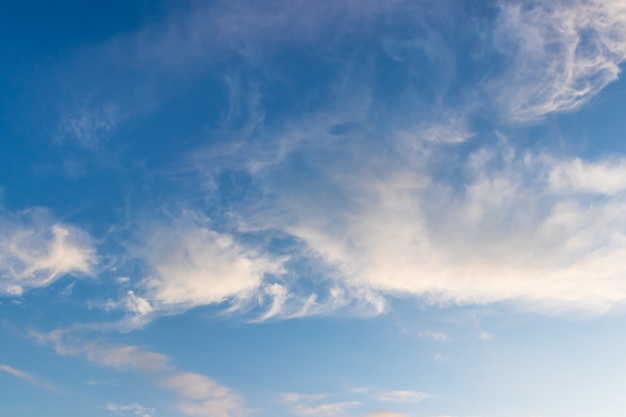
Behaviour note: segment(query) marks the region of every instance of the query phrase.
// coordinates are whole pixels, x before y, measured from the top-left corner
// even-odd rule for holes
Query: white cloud
[[[86,380],[83,382],[87,385],[94,386],[117,386],[118,384],[116,380],[114,379],[104,380],[100,380],[88,379],[90,380]]]
[[[116,282],[121,285],[126,284],[129,282],[130,282],[130,278],[125,276],[118,276],[120,277],[116,278]]]
[[[285,262],[286,273],[280,281],[251,286],[257,298],[269,302],[265,318],[324,314],[344,308],[364,309],[369,304],[371,312],[380,313],[386,310],[390,297],[410,294],[428,303],[465,305],[509,302],[537,311],[552,313],[572,310],[600,313],[621,308],[626,302],[626,261],[621,254],[626,248],[626,230],[621,219],[626,215],[624,161],[591,161],[542,153],[521,153],[505,141],[477,148],[469,153],[452,151],[450,145],[430,142],[417,129],[400,131],[377,126],[365,126],[357,132],[348,132],[340,136],[329,134],[338,116],[367,121],[367,105],[352,113],[316,114],[264,136],[265,147],[258,152],[242,143],[228,153],[221,147],[204,152],[206,159],[193,159],[203,175],[211,176],[218,169],[247,169],[264,196],[264,201],[233,208],[238,230],[287,234],[297,241],[294,258],[307,258],[317,269],[314,285]],[[304,175],[293,169],[296,163],[308,167]],[[388,131],[383,138],[371,132]]]
[[[106,367],[124,371],[133,370],[140,371],[151,378],[155,378],[160,387],[175,392],[178,397],[177,409],[182,413],[190,416],[205,417],[238,417],[246,414],[242,398],[232,390],[203,375],[187,372],[181,372],[169,365],[169,358],[163,354],[143,350],[137,346],[113,344],[100,340],[84,342],[64,330],[57,330],[49,333],[30,332],[32,337],[42,343],[51,344],[59,355],[81,356],[93,363]],[[118,405],[111,403],[106,407],[109,411],[122,412],[130,412],[143,417],[150,415],[153,411],[134,404],[128,405]],[[6,371],[19,372],[11,368],[1,369]]]
[[[418,136],[427,141],[438,143],[456,144],[465,142],[477,135],[470,130],[465,119],[460,116],[449,116],[442,121],[437,123],[429,123],[420,125],[414,129],[415,131],[412,135],[413,137]]]
[[[154,409],[148,408],[136,403],[128,404],[121,404],[109,403],[103,408],[109,411],[124,415],[128,413],[141,417],[150,417],[154,415]]]
[[[0,238],[0,294],[11,295],[20,295],[27,289],[47,286],[65,274],[90,275],[96,262],[96,257],[89,236],[78,228],[54,221],[45,209],[32,209],[22,213],[9,215],[0,214],[0,226],[3,232]]]
[[[490,340],[494,338],[494,336],[490,333],[486,331],[481,331],[478,336],[480,340]]]
[[[606,161],[595,163],[584,161],[579,158],[575,158],[571,160],[557,165],[549,172],[549,178],[550,186],[556,191],[571,193],[585,193],[612,196],[622,193],[626,190],[626,161],[622,160],[616,161]]]
[[[298,405],[293,408],[294,413],[301,416],[313,416],[330,417],[343,414],[345,410],[360,405],[360,402],[352,400],[354,401],[348,401],[332,403],[328,403],[313,405],[312,406]]]
[[[143,350],[139,347],[130,345],[124,345],[110,344],[104,341],[93,341],[85,342],[71,335],[68,331],[62,330],[56,330],[48,333],[31,332],[31,336],[39,342],[52,345],[58,354],[66,356],[81,356],[92,362],[102,366],[123,370],[137,370],[149,373],[162,372],[171,368],[168,365],[169,357],[158,353]]]
[[[310,394],[288,393],[284,393],[279,396],[283,402],[289,405],[294,414],[300,416],[311,416],[330,417],[339,415],[343,415],[346,410],[362,404],[356,400],[328,402],[328,396],[323,394]]]
[[[424,338],[439,342],[445,342],[449,340],[449,338],[446,334],[442,332],[438,332],[430,330],[426,330],[428,331],[423,331],[418,333],[418,336]]]
[[[406,403],[416,403],[428,398],[430,396],[423,392],[418,391],[402,390],[397,390],[395,391],[391,391],[380,394],[375,397],[377,401],[383,402]]]
[[[23,371],[14,368],[4,364],[0,364],[0,370],[12,375],[32,384],[36,383],[35,382],[35,378],[29,374]]]
[[[33,385],[49,390],[54,390],[55,387],[38,377],[32,375],[24,371],[17,369],[5,364],[0,364],[0,370],[16,377]]]
[[[383,166],[374,174],[357,169],[351,174],[343,173],[331,186],[341,189],[343,201],[331,201],[319,194],[314,201],[307,197],[307,188],[300,185],[280,191],[276,204],[293,215],[288,223],[269,218],[268,224],[275,224],[307,243],[327,265],[336,267],[348,293],[353,295],[365,289],[378,294],[412,294],[432,303],[480,304],[502,301],[518,302],[530,308],[546,311],[580,310],[599,313],[622,306],[626,299],[626,282],[623,278],[626,262],[621,254],[626,247],[626,231],[621,220],[626,214],[626,201],[611,188],[615,197],[596,200],[585,191],[596,183],[587,182],[586,189],[565,193],[555,185],[554,172],[568,172],[572,161],[543,155],[517,154],[512,147],[502,145],[491,149],[483,148],[469,155],[462,168],[463,176],[460,186],[429,174],[428,154],[420,160],[414,157],[406,167],[397,162],[388,170]],[[603,161],[584,165],[591,172],[607,170]],[[326,164],[325,169],[332,173],[339,168]],[[327,212],[332,205],[332,215]]]
[[[438,362],[445,362],[450,360],[451,358],[451,357],[440,352],[437,352],[437,353],[433,355],[433,360],[437,361]]]
[[[295,404],[298,403],[316,401],[320,401],[326,398],[326,395],[322,394],[311,394],[289,393],[281,393],[280,396],[281,400],[286,403],[291,403]]]
[[[123,301],[131,326],[139,326],[156,315],[178,313],[199,306],[229,303],[234,311],[256,301],[266,309],[259,319],[324,314],[352,304],[368,305],[373,312],[385,311],[389,296],[411,294],[429,302],[466,304],[511,301],[546,311],[577,309],[602,313],[626,302],[626,284],[619,278],[626,265],[618,255],[624,244],[619,219],[626,207],[619,198],[626,184],[620,173],[622,163],[595,163],[517,154],[511,149],[479,150],[461,162],[459,184],[436,175],[433,160],[450,162],[431,148],[468,140],[474,134],[467,124],[472,112],[439,110],[441,123],[433,124],[418,120],[400,135],[388,126],[376,126],[372,132],[329,134],[335,127],[349,125],[352,120],[367,125],[372,98],[359,96],[353,112],[323,112],[266,139],[260,150],[241,140],[219,148],[208,163],[213,173],[231,163],[249,171],[268,200],[236,214],[240,230],[277,231],[293,236],[307,248],[297,254],[315,260],[322,276],[313,289],[295,272],[286,270],[288,262],[242,244],[235,233],[217,230],[199,213],[187,213],[168,225],[154,227],[142,236],[145,243],[135,254],[147,264],[149,273]],[[624,55],[624,5],[615,1],[522,4],[503,1],[495,35],[512,51],[513,64],[501,82],[492,86],[498,104],[506,108],[512,120],[535,120],[548,113],[575,109],[616,78]],[[300,6],[272,4],[266,10],[224,5],[177,17],[166,24],[148,28],[138,36],[117,38],[110,51],[142,50],[137,60],[172,70],[200,61],[216,44],[237,47],[252,41],[273,39],[293,24],[293,13],[301,13]],[[314,16],[309,26],[296,28],[299,37],[320,36],[329,23],[356,10],[352,2],[340,2],[329,7],[309,6]],[[391,6],[368,1],[363,14],[354,14],[354,20],[375,18],[389,12]],[[292,156],[298,152],[315,171],[304,178],[294,175]],[[612,197],[593,205],[584,193]],[[3,292],[18,293],[21,288],[12,281]],[[274,16],[271,26],[262,18],[268,12]]]
[[[231,417],[244,415],[245,411],[243,407],[243,402],[239,395],[235,393],[230,389],[222,386],[213,380],[202,375],[191,373],[178,373],[160,380],[160,386],[175,391],[182,398],[177,405],[178,410],[186,415],[202,417]]]
[[[142,294],[139,296],[130,291],[126,306],[127,310],[143,316],[153,312],[178,312],[204,305],[217,304],[229,301],[236,304],[251,299],[262,287],[267,274],[279,275],[283,272],[282,261],[274,259],[245,248],[231,235],[211,230],[208,224],[208,220],[197,213],[186,212],[175,222],[168,226],[159,226],[149,232],[145,245],[140,250],[140,255],[146,262],[150,271],[150,276],[142,280],[139,286]],[[281,296],[280,285],[276,284],[266,288],[267,293],[273,296],[274,302],[265,316],[269,317],[277,313],[281,305]]]
[[[264,295],[270,296],[272,298],[272,302],[270,308],[261,316],[260,320],[265,320],[278,315],[283,311],[285,303],[288,297],[288,290],[281,284],[274,283],[269,285],[264,288]]]
[[[535,121],[550,113],[575,110],[590,99],[609,83],[616,80],[620,71],[619,65],[626,60],[626,4],[621,0],[597,0],[547,1],[540,0],[528,2],[508,1],[500,2],[501,12],[494,35],[506,55],[512,55],[511,69],[503,79],[493,86],[499,105],[507,109],[507,117],[516,121]]]
[[[66,288],[59,294],[63,297],[68,297],[72,295],[75,284],[75,282],[73,282],[66,286]]]
[[[209,378],[198,374],[188,373],[180,373],[162,380],[161,383],[164,386],[177,392],[183,397],[198,400],[204,399],[208,397],[227,397],[231,395],[230,391]]]
[[[152,352],[146,352],[135,346],[119,345],[108,346],[97,343],[88,343],[82,346],[84,356],[89,360],[104,366],[120,369],[135,369],[147,372],[151,372],[160,371],[166,369],[166,365],[168,358],[164,355]]]
[[[127,311],[142,316],[146,315],[152,312],[154,310],[150,304],[146,299],[136,296],[132,290],[127,292],[126,304],[125,306]]]

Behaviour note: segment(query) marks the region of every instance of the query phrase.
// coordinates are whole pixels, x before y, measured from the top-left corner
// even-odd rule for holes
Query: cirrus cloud
[[[27,289],[47,286],[66,274],[88,275],[92,273],[96,262],[96,256],[90,237],[83,231],[76,227],[61,223],[53,219],[49,212],[44,209],[31,209],[21,213],[13,214],[0,213],[0,225],[3,230],[0,240],[0,295],[20,295]]]

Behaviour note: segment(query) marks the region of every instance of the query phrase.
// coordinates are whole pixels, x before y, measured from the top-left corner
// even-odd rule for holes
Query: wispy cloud
[[[238,417],[246,414],[242,398],[232,390],[203,375],[187,372],[181,372],[169,364],[170,358],[159,353],[144,350],[136,346],[128,345],[112,344],[102,340],[84,341],[66,330],[59,329],[48,333],[31,332],[31,337],[42,343],[52,345],[58,354],[66,356],[80,356],[98,365],[123,371],[139,371],[149,377],[159,387],[176,393],[178,397],[177,409],[185,415],[203,417]],[[110,403],[106,407],[109,411],[122,412],[131,412],[142,417],[151,416],[154,411],[135,404],[125,405],[118,405]]]
[[[418,337],[429,339],[438,342],[445,342],[449,340],[449,339],[448,335],[442,332],[438,332],[430,330],[426,330],[428,331],[423,331],[418,333]]]
[[[495,147],[482,148],[468,155],[463,165],[461,188],[431,174],[429,165],[433,149],[409,155],[405,166],[396,159],[393,168],[380,164],[375,175],[356,161],[347,162],[353,155],[339,161],[318,159],[309,151],[311,164],[320,164],[326,174],[327,187],[340,190],[341,199],[320,194],[311,200],[308,185],[292,178],[290,186],[276,182],[264,184],[273,190],[280,217],[266,210],[258,221],[279,228],[303,241],[330,267],[335,267],[346,292],[353,295],[365,290],[380,294],[409,293],[435,303],[487,303],[507,300],[521,303],[532,308],[552,311],[573,309],[599,312],[618,307],[624,302],[626,295],[621,273],[624,268],[621,258],[623,228],[620,222],[625,207],[620,196],[621,175],[611,162],[587,162],[584,169],[604,175],[584,175],[584,187],[573,188],[572,160],[543,154],[518,154],[513,146],[502,144]],[[589,191],[607,194],[606,175],[611,175],[610,190],[615,198],[595,200]]]
[[[296,0],[288,3],[272,0],[261,4],[254,1],[197,3],[182,7],[173,8],[161,19],[132,32],[117,36],[105,42],[78,50],[60,72],[65,94],[63,108],[55,137],[57,141],[72,140],[85,148],[98,149],[117,132],[118,125],[134,116],[145,114],[155,110],[177,90],[171,86],[183,87],[212,70],[229,79],[231,74],[221,74],[223,63],[232,61],[256,67],[259,74],[270,71],[266,67],[266,59],[281,47],[317,41],[321,44],[335,44],[338,38],[352,36],[357,29],[378,22],[393,13],[422,8],[403,0],[383,2],[364,0],[357,4],[351,0],[311,2]]]
[[[343,401],[345,402],[328,403],[318,404],[310,406],[298,405],[294,407],[294,411],[297,415],[306,416],[317,416],[330,417],[342,414],[348,409],[360,405],[360,402],[356,401]]]
[[[231,390],[222,386],[213,380],[202,375],[191,373],[178,373],[160,380],[161,386],[174,391],[181,397],[181,401],[177,405],[178,410],[187,415],[202,417],[231,417],[240,416],[246,414],[241,397]]]
[[[136,403],[128,404],[122,404],[108,403],[103,408],[107,410],[121,415],[130,414],[135,415],[141,417],[150,417],[154,415],[155,409],[148,408]]]
[[[26,290],[30,288],[47,286],[64,275],[68,274],[89,275],[96,263],[96,255],[89,236],[78,228],[55,221],[45,209],[32,209],[22,213],[14,214],[0,213],[0,225],[3,231],[0,241],[0,294],[11,295],[20,295]]]
[[[481,330],[478,336],[478,337],[480,340],[484,340],[484,341],[493,339],[494,338],[493,334],[483,330],[482,332]]]
[[[68,140],[71,140],[86,148],[98,148],[106,142],[113,135],[120,120],[119,111],[114,103],[106,103],[97,109],[89,109],[85,107],[74,113],[68,114],[63,117],[59,124],[56,140],[61,143]]]
[[[236,231],[287,235],[294,239],[292,260],[306,259],[320,270],[312,292],[306,276],[291,271],[293,264],[283,262],[283,280],[261,284],[260,277],[249,288],[258,300],[270,300],[264,318],[324,314],[349,306],[368,304],[373,312],[384,312],[390,296],[409,293],[431,304],[481,304],[505,301],[546,312],[578,310],[599,313],[621,307],[626,300],[626,286],[620,276],[625,266],[621,259],[623,229],[620,220],[626,207],[622,202],[625,181],[621,160],[587,160],[543,152],[521,152],[505,139],[477,146],[469,153],[451,151],[451,145],[430,141],[421,130],[394,130],[360,121],[359,129],[333,134],[338,114],[364,122],[373,110],[365,105],[355,112],[317,113],[274,131],[265,132],[263,149],[245,146],[245,141],[226,152],[220,144],[192,161],[204,180],[219,171],[245,170],[265,197],[262,201],[246,200],[246,205],[229,207]],[[292,169],[296,163],[308,167],[304,172]],[[384,141],[372,132],[386,131]],[[299,293],[300,288],[308,288],[309,294]],[[447,172],[454,165],[454,175]]]
[[[280,275],[283,271],[282,265],[284,261],[245,247],[229,234],[211,230],[210,220],[196,212],[185,212],[170,225],[160,225],[150,230],[145,238],[145,243],[139,250],[139,255],[147,264],[149,275],[139,283],[137,294],[130,290],[125,305],[126,309],[137,317],[184,311],[195,307],[226,302],[241,303],[253,297],[256,292],[261,290],[266,275]],[[280,302],[279,286],[267,293],[273,296],[276,310]],[[273,315],[271,306],[268,315]]]
[[[499,3],[501,12],[494,35],[506,56],[511,58],[511,68],[505,77],[494,86],[497,96],[497,102],[506,109],[507,117],[511,120],[525,122],[538,120],[551,113],[575,110],[593,97],[609,83],[616,80],[620,71],[619,65],[626,59],[626,5],[621,0],[561,1],[539,1],[528,2],[506,1]]]
[[[378,401],[383,402],[406,403],[416,403],[426,399],[430,396],[426,393],[418,391],[402,390],[397,390],[381,393],[375,397]]]
[[[115,305],[127,311],[126,327],[139,327],[158,315],[180,313],[199,306],[222,305],[233,312],[260,306],[259,320],[324,314],[346,308],[380,314],[394,295],[409,294],[431,303],[479,304],[506,301],[545,311],[578,309],[602,313],[626,302],[626,289],[619,276],[624,266],[618,257],[623,231],[618,220],[625,208],[619,197],[626,187],[621,162],[592,162],[549,155],[520,153],[512,145],[478,146],[468,155],[450,149],[461,143],[486,139],[470,123],[476,108],[468,104],[446,105],[444,86],[428,116],[417,116],[412,104],[424,98],[401,95],[405,103],[382,111],[372,92],[376,86],[361,81],[350,84],[344,72],[342,81],[332,80],[327,90],[335,93],[307,116],[288,114],[281,126],[264,125],[265,108],[252,108],[244,128],[192,158],[194,166],[215,194],[217,174],[230,171],[245,172],[261,198],[225,208],[227,225],[216,226],[200,211],[187,211],[147,229],[131,256],[145,264],[146,271]],[[623,4],[615,1],[502,3],[490,36],[497,40],[509,65],[492,81],[473,87],[473,96],[485,96],[490,105],[505,109],[506,117],[498,123],[535,121],[551,113],[577,109],[618,76],[620,63],[626,58]],[[338,36],[349,36],[365,22],[380,22],[418,8],[405,2],[324,2],[320,5],[300,1],[293,3],[213,3],[175,14],[137,33],[124,35],[98,47],[94,54],[103,57],[121,56],[129,67],[119,71],[144,71],[159,77],[186,78],[214,63],[217,56],[234,55],[243,57],[244,66],[253,66],[276,45],[328,37],[327,28],[342,21]],[[438,56],[431,44],[447,46],[425,27],[423,39],[399,40],[389,36],[371,48],[384,52],[396,63],[412,62],[414,49],[423,52],[432,72],[445,72],[443,84],[450,86],[454,77],[454,54],[447,50]],[[126,110],[124,106],[104,98],[91,112],[68,115],[62,128],[90,144],[111,130]],[[270,249],[245,243],[241,235],[248,232],[289,237],[290,256],[272,256]],[[225,78],[233,110],[241,103],[261,107],[258,91],[244,99],[232,73]],[[294,23],[304,9],[310,17],[305,25]],[[315,271],[315,278],[300,273],[304,263]],[[20,292],[22,288],[13,282],[3,292]],[[609,199],[592,203],[593,194],[604,195]]]
[[[158,353],[146,351],[136,346],[111,344],[104,341],[90,341],[86,342],[75,336],[68,330],[59,329],[48,333],[31,332],[31,336],[40,343],[52,345],[58,354],[66,356],[81,356],[92,362],[102,366],[123,370],[135,370],[149,373],[162,372],[170,369],[168,363],[169,359],[164,355]]]
[[[598,162],[593,162],[585,161],[579,158],[573,158],[554,167],[549,174],[549,181],[551,188],[558,192],[569,193],[583,193],[612,196],[616,196],[622,193],[626,190],[626,175],[623,174],[626,170],[626,161],[621,159]]]
[[[344,415],[345,411],[361,404],[359,401],[354,400],[330,402],[327,395],[317,394],[307,394],[285,393],[281,395],[282,401],[289,405],[294,414],[300,416],[310,416],[331,417],[340,415]]]
[[[16,377],[32,385],[48,390],[55,390],[56,388],[51,384],[38,377],[32,375],[24,371],[17,369],[5,364],[0,364],[0,371],[7,373]]]

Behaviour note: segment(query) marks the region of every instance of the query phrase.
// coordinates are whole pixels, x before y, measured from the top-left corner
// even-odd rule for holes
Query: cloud
[[[191,373],[178,373],[160,380],[160,386],[176,392],[182,399],[177,406],[178,410],[187,415],[203,417],[231,417],[244,415],[245,413],[240,396],[229,389],[222,386],[213,380],[202,375]]]
[[[294,407],[294,411],[297,415],[306,416],[317,416],[330,417],[342,414],[346,410],[350,408],[361,404],[357,401],[343,401],[345,402],[328,403],[320,404],[312,406],[307,406],[299,405]]]
[[[96,261],[96,256],[89,236],[81,230],[75,227],[55,221],[45,209],[33,209],[17,214],[10,214],[0,213],[0,225],[3,231],[0,241],[0,294],[9,295],[21,295],[25,290],[38,287],[45,287],[66,274],[85,275],[91,274]]]
[[[97,343],[88,343],[82,346],[84,355],[87,359],[100,365],[120,369],[135,369],[147,372],[151,372],[160,371],[166,369],[167,357],[161,354],[150,352],[146,352],[135,346],[118,345],[108,346],[103,346]]]
[[[349,33],[360,25],[366,24],[384,16],[406,2],[396,0],[382,4],[374,0],[365,0],[361,2],[345,1],[312,3],[302,0],[297,0],[287,3],[273,0],[260,4],[250,0],[239,3],[221,2],[196,5],[191,9],[171,13],[166,21],[145,28],[130,39],[126,36],[114,40],[106,48],[112,53],[126,52],[130,50],[137,55],[128,59],[135,62],[167,69],[170,73],[176,71],[188,72],[190,68],[202,66],[219,56],[235,53],[253,60],[261,47],[271,48],[277,44],[286,44],[330,37],[327,29],[334,28],[333,33]],[[301,20],[302,15],[309,17],[306,21]]]
[[[237,68],[243,63],[257,68],[256,74],[267,72],[266,58],[275,54],[279,47],[315,41],[320,45],[336,44],[338,37],[353,36],[356,29],[380,21],[397,9],[406,10],[410,2],[396,0],[384,2],[364,0],[356,4],[353,0],[311,2],[300,0],[285,2],[272,0],[267,2],[245,1],[236,3],[221,1],[172,7],[163,18],[129,33],[114,37],[100,44],[78,48],[60,71],[62,75],[58,95],[64,103],[60,106],[65,109],[59,120],[56,135],[56,142],[73,141],[86,148],[95,149],[102,147],[116,132],[119,125],[135,116],[142,116],[153,111],[182,89],[187,88],[191,80],[202,78],[211,71],[221,77],[224,63],[235,62]]]
[[[280,397],[283,402],[289,405],[294,414],[300,416],[311,416],[330,417],[344,414],[347,409],[360,405],[361,403],[355,400],[330,402],[327,401],[327,395],[321,394],[310,394],[288,393],[283,393]]]
[[[445,333],[433,331],[431,330],[426,330],[428,331],[419,332],[418,335],[420,337],[430,339],[437,342],[445,342],[449,340],[449,338]]]
[[[148,373],[163,372],[171,368],[168,364],[169,360],[167,356],[157,353],[143,350],[139,347],[130,345],[122,345],[110,344],[104,341],[91,341],[85,342],[74,336],[68,331],[61,329],[46,333],[31,332],[31,336],[40,343],[52,345],[57,353],[64,356],[81,356],[93,363],[103,366],[121,370],[136,370]]]
[[[32,375],[24,371],[17,369],[5,364],[0,364],[0,370],[16,377],[32,385],[34,385],[47,390],[54,390],[55,388],[54,386],[44,381],[40,378]]]
[[[65,115],[59,123],[56,141],[61,142],[68,140],[73,140],[83,147],[88,148],[98,148],[111,137],[114,133],[120,120],[119,110],[116,104],[108,102],[98,108],[94,109],[83,107],[79,111]],[[74,166],[69,169],[75,171],[77,167]]]
[[[492,334],[486,331],[481,331],[478,336],[479,339],[484,341],[493,339],[494,337]]]
[[[465,142],[476,136],[476,133],[472,132],[467,125],[467,121],[462,116],[447,116],[442,121],[435,123],[423,123],[417,126],[412,136],[414,137],[418,135],[424,140],[436,143],[440,143],[457,144]]]
[[[182,397],[199,400],[209,397],[229,397],[231,394],[229,390],[221,386],[214,381],[201,375],[190,373],[180,373],[162,380],[161,384],[166,387],[179,393]]]
[[[557,191],[567,193],[585,193],[610,196],[615,196],[626,191],[626,160],[608,161],[604,161],[597,163],[585,161],[579,158],[574,158],[566,162],[556,165],[549,174],[549,181],[551,188]]]
[[[151,417],[154,413],[155,410],[153,409],[142,406],[136,403],[128,404],[119,404],[109,403],[103,408],[109,411],[117,413],[123,415],[129,413],[141,417]]]
[[[369,165],[360,165],[351,154],[339,162],[310,153],[309,162],[325,172],[325,188],[336,190],[333,194],[314,193],[310,185],[291,176],[291,184],[269,182],[264,186],[273,190],[280,217],[266,210],[257,222],[275,226],[306,243],[325,265],[338,271],[329,285],[342,285],[348,297],[367,292],[380,295],[411,294],[433,304],[480,304],[509,301],[534,309],[553,312],[575,310],[601,313],[621,306],[626,300],[626,282],[622,279],[626,265],[621,254],[626,243],[622,221],[626,208],[620,186],[612,185],[607,189],[606,175],[586,175],[584,187],[573,187],[575,177],[568,174],[576,160],[543,154],[518,153],[513,146],[503,144],[481,148],[464,157],[460,166],[461,178],[450,179],[432,174],[431,160],[446,160],[432,148],[406,154],[406,162],[398,154],[390,167],[381,162],[374,173]],[[612,184],[621,184],[620,173],[612,162],[597,161],[582,165],[591,173],[610,173]],[[597,199],[589,190],[596,190],[612,198]]]
[[[66,356],[80,356],[98,365],[123,371],[140,371],[154,380],[159,387],[172,391],[178,395],[177,409],[185,415],[201,417],[238,417],[246,414],[242,398],[232,390],[203,375],[187,372],[181,372],[169,364],[170,358],[159,353],[144,350],[136,346],[128,345],[112,344],[102,340],[89,341],[85,342],[74,336],[68,331],[60,329],[47,333],[31,332],[31,336],[41,343],[51,344],[58,354]],[[154,411],[134,404],[122,406],[109,403],[106,408],[110,411],[121,412],[131,412],[142,417],[149,415]]]
[[[625,207],[620,198],[626,183],[621,177],[622,162],[593,162],[542,155],[518,154],[513,146],[485,146],[466,155],[451,145],[483,138],[471,128],[475,107],[445,108],[443,100],[426,116],[416,116],[415,107],[399,105],[376,114],[375,87],[358,83],[346,86],[344,81],[321,107],[304,118],[290,117],[282,127],[264,125],[264,109],[257,108],[235,140],[218,143],[193,161],[216,194],[216,173],[245,171],[262,199],[227,208],[226,224],[217,225],[199,212],[187,211],[171,221],[147,227],[132,255],[144,263],[146,272],[116,305],[127,312],[126,326],[139,327],[158,315],[180,313],[199,306],[222,305],[229,311],[243,311],[261,305],[259,320],[313,315],[348,309],[378,313],[385,311],[392,296],[408,294],[436,304],[481,304],[507,301],[544,311],[584,310],[598,313],[621,307],[626,298],[626,285],[618,278],[626,265],[619,259],[623,234],[618,221]],[[500,81],[486,84],[496,106],[506,109],[507,121],[532,121],[550,113],[576,109],[617,77],[624,55],[624,7],[617,1],[501,3],[494,34],[510,63]],[[327,36],[325,29],[342,20],[341,34],[393,13],[396,19],[408,6],[403,2],[358,4],[348,1],[314,4],[299,1],[287,4],[272,1],[268,5],[217,3],[178,13],[142,31],[112,40],[96,52],[108,57],[116,55],[156,76],[189,77],[221,56],[241,54],[247,66],[273,46]],[[88,139],[91,132],[105,132],[124,110],[106,100],[94,110],[100,117],[83,117],[79,111],[71,128]],[[289,238],[290,256],[274,257],[269,249],[244,242],[246,232]],[[381,46],[396,63],[412,59],[407,49],[423,47],[420,42],[386,39]],[[453,56],[429,60],[429,64],[454,67]],[[236,108],[239,88],[228,76],[233,104]],[[295,24],[304,9],[311,17],[305,25]],[[257,91],[250,107],[262,106]],[[18,292],[18,287],[6,287],[5,292]],[[611,198],[597,202],[598,195]]]
[[[323,394],[311,394],[289,393],[282,393],[280,396],[281,400],[286,403],[290,403],[295,404],[304,402],[319,401],[323,400],[327,396]]]
[[[536,121],[550,113],[576,110],[593,97],[608,84],[616,80],[620,71],[619,65],[626,60],[626,4],[620,0],[598,0],[548,1],[538,0],[529,2],[507,1],[500,2],[500,13],[494,35],[505,56],[510,57],[511,67],[505,77],[493,85],[497,103],[504,108],[509,119],[520,122]]]
[[[240,244],[234,236],[211,229],[207,218],[196,212],[185,212],[171,224],[157,226],[148,232],[144,245],[138,249],[139,255],[147,264],[149,276],[142,280],[138,287],[138,296],[130,290],[126,303],[126,310],[139,316],[162,313],[179,312],[200,306],[230,302],[235,304],[245,302],[253,297],[263,286],[267,275],[279,275],[283,272],[282,261],[247,248]],[[280,285],[276,284],[265,288],[268,294],[273,296],[274,302],[265,317],[270,317],[280,310]]]
[[[34,377],[29,374],[25,372],[11,367],[7,365],[1,364],[0,365],[0,370],[12,375],[32,384],[36,384],[36,381]]]
[[[621,308],[626,301],[625,263],[620,255],[626,244],[624,227],[621,221],[626,211],[624,162],[620,160],[590,160],[544,152],[523,152],[501,135],[478,135],[471,149],[431,139],[419,120],[406,129],[395,129],[397,119],[381,121],[366,93],[359,106],[328,107],[280,126],[271,126],[249,133],[234,146],[215,145],[196,155],[192,162],[203,182],[219,188],[211,178],[222,172],[246,173],[262,200],[245,199],[245,205],[234,202],[227,213],[237,231],[288,237],[291,251],[280,278],[249,286],[251,292],[268,307],[263,318],[280,318],[332,313],[344,309],[384,313],[393,297],[411,295],[433,305],[460,305],[508,302],[532,310],[553,313],[575,310],[598,314]],[[355,119],[358,129],[348,129],[337,135],[333,129],[337,124],[348,125]],[[445,132],[447,122],[454,131],[459,123],[444,118],[438,131]],[[315,270],[314,278],[299,271]],[[345,96],[337,102],[352,104]]]
[[[377,401],[383,402],[406,403],[416,403],[424,400],[430,396],[423,392],[418,391],[402,390],[398,390],[396,391],[391,391],[380,394],[375,397]]]

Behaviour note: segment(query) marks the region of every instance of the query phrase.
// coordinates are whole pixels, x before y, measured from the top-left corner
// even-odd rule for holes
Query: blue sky
[[[626,105],[626,85],[620,75],[626,56],[626,3],[620,0],[494,1],[323,0],[317,1],[27,1],[8,5],[0,17],[0,324],[0,416],[233,417],[549,417],[624,416],[626,278],[626,151],[622,110]]]

